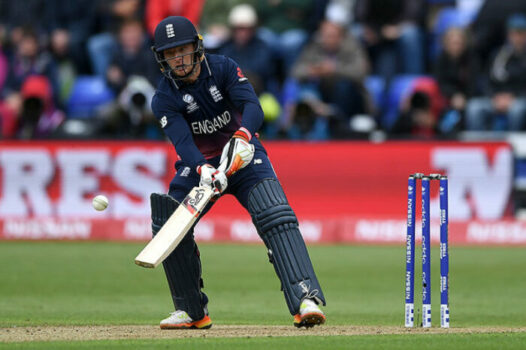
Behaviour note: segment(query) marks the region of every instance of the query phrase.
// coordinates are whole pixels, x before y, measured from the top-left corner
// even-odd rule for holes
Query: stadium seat
[[[376,76],[372,75],[365,78],[365,86],[367,90],[371,97],[376,109],[380,111],[383,105],[385,85],[385,79],[380,76]]]
[[[441,47],[441,39],[443,35],[449,28],[456,27],[464,28],[470,25],[474,19],[475,13],[471,11],[460,10],[454,7],[445,7],[437,15],[435,23],[432,31],[431,50],[431,57],[436,58],[440,51]]]
[[[286,79],[281,90],[280,98],[279,99],[281,104],[283,105],[287,105],[288,103],[292,103],[296,102],[299,96],[299,91],[300,89],[298,81],[292,78],[287,78],[289,79]]]
[[[115,97],[113,92],[107,85],[103,78],[92,76],[80,76],[75,81],[69,98],[67,102],[67,118],[92,118],[100,107],[112,101]]]
[[[418,75],[399,75],[394,77],[388,89],[384,104],[385,108],[381,123],[384,128],[388,130],[392,127],[398,116],[401,102],[405,98],[411,93],[415,81],[422,76]]]
[[[451,27],[466,27],[471,23],[474,18],[475,13],[469,11],[465,11],[452,7],[448,7],[441,10],[438,15],[436,21],[434,29],[435,34],[442,34]]]

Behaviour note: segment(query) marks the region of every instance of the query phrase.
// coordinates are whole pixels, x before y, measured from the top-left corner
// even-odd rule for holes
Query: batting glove
[[[229,141],[224,147],[221,156],[219,169],[223,170],[227,176],[230,176],[246,166],[252,161],[254,154],[254,145],[249,143],[252,136],[248,130],[243,127],[237,130]]]
[[[209,164],[205,164],[202,166],[198,166],[197,171],[200,176],[200,186],[208,186],[214,190],[218,195],[226,190],[228,183],[227,178],[224,172],[215,168]]]

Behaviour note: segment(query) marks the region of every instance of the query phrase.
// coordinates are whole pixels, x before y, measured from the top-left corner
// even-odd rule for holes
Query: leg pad
[[[254,223],[269,252],[269,257],[281,282],[287,304],[292,315],[297,313],[302,300],[306,298],[314,299],[317,303],[325,305],[325,299],[311,263],[306,246],[299,230],[297,219],[287,200],[279,182],[274,179],[266,179],[254,186],[249,195],[248,206]]]
[[[163,265],[170,289],[175,308],[186,311],[193,320],[199,320],[204,317],[206,305],[209,302],[207,296],[201,292],[202,285],[201,272],[201,265],[199,251],[193,236],[193,232],[189,232],[174,251],[163,261]],[[179,203],[169,195],[153,193],[150,198],[152,213],[152,230],[154,237],[160,229],[176,209]]]

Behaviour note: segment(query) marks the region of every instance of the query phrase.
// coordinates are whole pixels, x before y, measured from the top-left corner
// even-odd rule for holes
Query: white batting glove
[[[246,128],[241,128],[237,130],[229,141],[224,147],[221,156],[219,169],[223,170],[228,177],[234,174],[234,173],[248,165],[252,161],[254,154],[254,145],[250,144],[251,134]]]
[[[226,190],[228,183],[227,177],[224,172],[215,168],[209,164],[205,164],[202,166],[198,166],[197,169],[198,174],[200,174],[200,186],[208,186],[214,190],[218,195]]]

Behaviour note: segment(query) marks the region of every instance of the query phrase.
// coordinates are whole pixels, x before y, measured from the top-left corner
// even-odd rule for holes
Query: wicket
[[[438,180],[440,185],[440,287],[441,299],[440,316],[442,328],[449,328],[449,304],[448,289],[449,279],[448,230],[448,181],[447,176],[436,174],[425,175],[421,173],[416,173],[409,176],[408,183],[407,233],[406,238],[406,263],[405,286],[405,327],[414,327],[414,285],[415,251],[415,225],[416,191],[417,180],[421,180],[422,212],[422,306],[422,327],[426,328],[431,327],[431,241],[430,218],[430,180]]]

